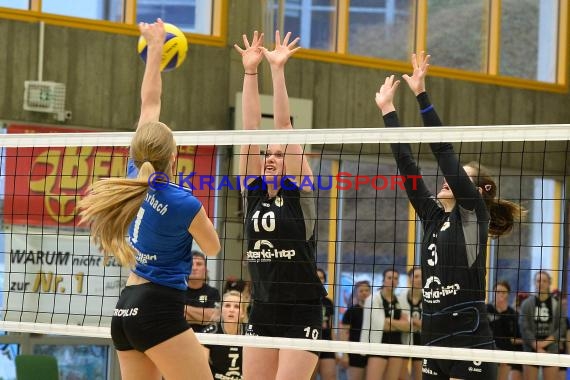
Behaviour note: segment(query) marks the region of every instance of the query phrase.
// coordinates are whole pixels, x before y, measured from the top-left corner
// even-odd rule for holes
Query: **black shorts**
[[[512,371],[517,371],[522,372],[523,370],[522,364],[509,364],[511,368]]]
[[[368,358],[366,355],[356,354],[348,354],[349,358],[349,367],[365,368],[367,363]]]
[[[313,301],[303,301],[303,304],[269,303],[254,301],[246,331],[246,335],[293,338],[299,338],[317,340],[321,339],[322,335],[322,304],[320,299]]]
[[[475,361],[461,361],[434,359],[424,359],[422,363],[422,380],[447,380],[450,378],[456,378],[468,380],[481,380],[496,379],[497,375],[497,369],[498,365],[495,363]]]
[[[111,323],[111,334],[114,346],[119,351],[135,350],[143,352],[189,329],[189,326],[185,319],[184,311],[185,305],[185,293],[186,292],[152,283],[124,287],[122,292],[115,308]]]
[[[319,355],[319,359],[336,359],[336,357],[335,352],[320,352]]]

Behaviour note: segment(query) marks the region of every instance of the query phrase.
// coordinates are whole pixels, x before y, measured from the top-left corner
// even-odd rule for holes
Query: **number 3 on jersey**
[[[276,220],[274,211],[268,211],[261,216],[261,226],[265,232],[271,232],[275,230],[276,224]],[[252,219],[254,226],[254,232],[260,232],[259,223],[259,219],[260,211],[258,210],[253,214]]]

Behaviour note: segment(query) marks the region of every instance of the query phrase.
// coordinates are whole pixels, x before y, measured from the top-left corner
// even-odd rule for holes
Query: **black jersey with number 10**
[[[316,217],[316,206],[313,192],[300,190],[291,180],[285,178],[281,188],[275,197],[269,199],[267,185],[259,177],[248,185],[244,196],[246,215],[245,225],[246,237],[248,242],[246,256],[253,284],[252,295],[253,299],[261,302],[294,303],[303,300],[320,300],[326,293],[316,274],[314,230]]]

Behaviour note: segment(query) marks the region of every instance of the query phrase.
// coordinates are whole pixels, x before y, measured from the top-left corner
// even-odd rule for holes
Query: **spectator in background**
[[[402,344],[403,340],[403,333],[410,333],[410,323],[408,311],[402,309],[403,300],[396,296],[395,291],[398,285],[399,275],[397,270],[391,268],[383,271],[383,285],[380,291],[368,298],[364,304],[362,329],[361,334],[361,342],[397,344]],[[385,380],[397,380],[401,372],[401,368],[404,362],[401,357],[395,357],[375,355],[369,355],[366,370],[366,380],[376,380],[379,378]]]
[[[510,284],[506,281],[498,281],[495,287],[494,298],[494,302],[487,304],[487,308],[488,316],[496,347],[501,350],[512,351],[516,350],[514,344],[518,335],[518,317],[517,313],[509,304],[509,296],[511,289]],[[509,373],[514,366],[507,363],[499,363],[497,380],[509,380]]]
[[[220,316],[219,311],[216,307],[216,303],[220,302],[220,293],[216,288],[212,287],[206,283],[207,276],[206,257],[204,254],[198,251],[192,251],[193,257],[192,271],[189,277],[186,298],[185,317],[194,331],[199,332],[207,325],[219,320]]]
[[[423,294],[422,290],[423,286],[422,281],[422,272],[420,266],[413,266],[408,272],[408,289],[399,297],[402,301],[403,310],[407,311],[410,317],[410,334],[403,333],[403,343],[410,345],[421,345],[422,309]],[[402,370],[400,376],[400,380],[405,380],[409,379],[418,380],[422,378],[422,359],[418,357],[411,357],[411,373],[409,373],[408,366],[408,361],[406,358]]]
[[[517,325],[516,336],[513,342],[513,347],[514,351],[523,352],[523,341],[521,337],[520,328],[518,319],[520,319],[520,309],[522,302],[528,298],[529,294],[526,292],[517,292],[515,300],[515,310],[517,314]],[[510,380],[523,380],[523,369],[522,364],[511,364]]]
[[[242,346],[235,346],[209,345],[205,347],[214,379],[243,380],[242,367]],[[230,290],[224,293],[221,308],[221,321],[206,327],[202,330],[203,333],[220,334],[243,335],[244,330],[243,326],[245,315],[245,311],[242,301],[242,293],[236,290]]]
[[[230,291],[238,291],[241,295],[241,299],[242,307],[244,311],[244,318],[243,322],[246,323],[248,319],[251,308],[250,300],[251,302],[250,282],[240,279],[233,277],[228,277],[224,286],[223,293],[224,294]]]
[[[352,301],[344,315],[340,327],[340,336],[342,341],[360,342],[360,338],[363,318],[363,306],[366,300],[371,295],[371,285],[369,281],[359,281],[354,286],[352,294]],[[348,380],[362,380],[364,375],[368,356],[359,354],[345,354],[348,358]]]
[[[536,273],[535,278],[536,294],[531,295],[522,303],[520,312],[519,323],[522,337],[524,344],[524,351],[528,352],[547,353],[559,353],[559,344],[562,336],[566,336],[565,329],[565,319],[561,312],[560,302],[552,296],[550,289],[551,283],[551,278],[549,273],[542,270]],[[534,380],[538,379],[539,366],[525,365],[523,367],[524,378],[527,380]],[[543,380],[558,380],[558,367],[543,367]]]
[[[336,358],[334,352],[321,352],[317,366],[315,370],[315,374],[319,374],[321,380],[332,380],[336,379]],[[323,297],[322,302],[323,317],[322,332],[322,340],[336,340],[333,332],[334,318],[334,303],[329,297]],[[326,287],[327,276],[324,270],[320,268],[317,268],[317,275],[322,284]]]

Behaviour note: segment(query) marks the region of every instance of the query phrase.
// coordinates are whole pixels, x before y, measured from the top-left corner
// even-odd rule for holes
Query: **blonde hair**
[[[137,179],[113,178],[106,178],[92,184],[86,196],[77,203],[80,211],[81,224],[89,224],[93,242],[98,245],[104,255],[106,261],[113,255],[121,265],[133,266],[135,262],[135,249],[126,241],[129,225],[136,215],[147,193],[149,177],[156,171],[169,171],[172,158],[176,151],[176,145],[172,132],[165,124],[158,122],[151,122],[139,126],[132,140],[130,150],[130,157],[134,162],[139,171]]]

